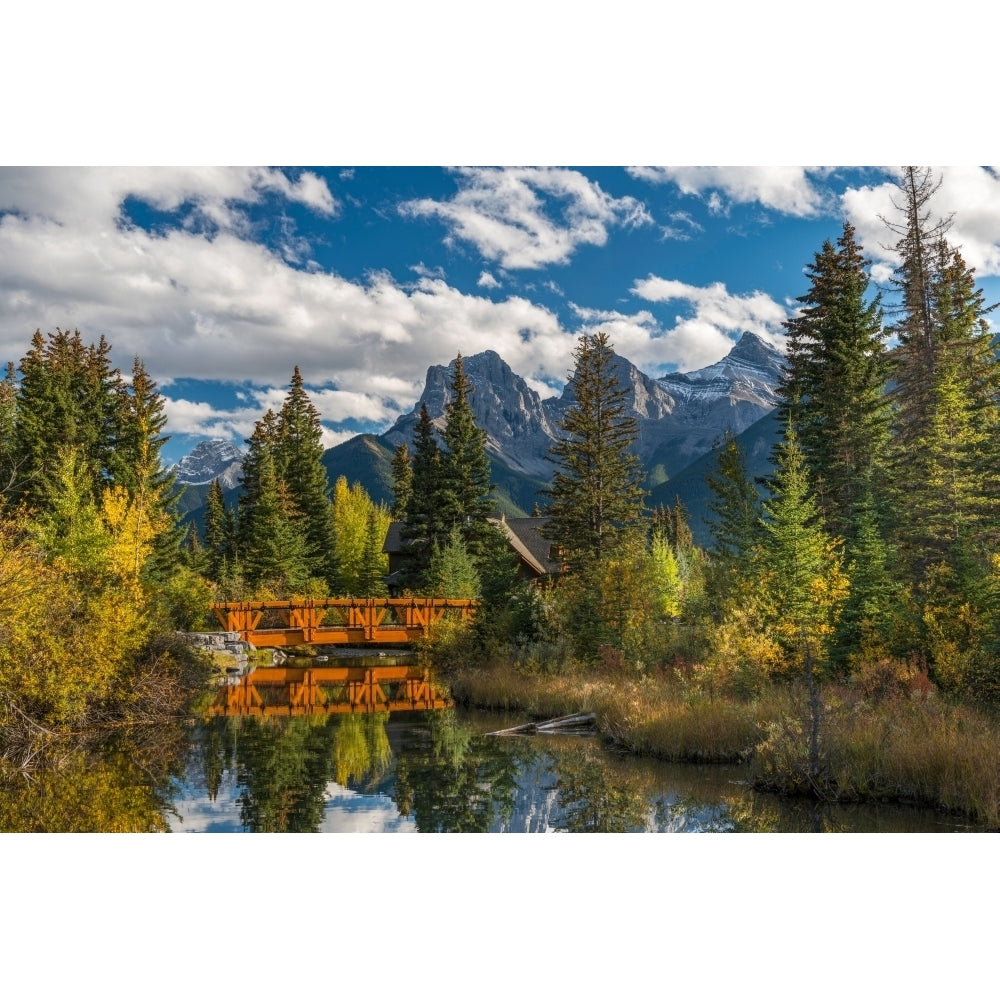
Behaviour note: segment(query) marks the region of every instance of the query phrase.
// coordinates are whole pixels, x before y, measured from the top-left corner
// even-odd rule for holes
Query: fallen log
[[[595,713],[577,713],[540,722],[532,722],[486,734],[490,736],[513,735],[525,735],[543,733],[589,732],[595,727]]]

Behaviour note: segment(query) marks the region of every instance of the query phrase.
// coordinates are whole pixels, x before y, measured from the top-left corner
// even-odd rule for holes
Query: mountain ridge
[[[625,358],[615,353],[613,363],[616,376],[625,393],[626,411],[637,420],[636,454],[648,471],[647,485],[660,499],[665,495],[661,488],[708,453],[727,430],[738,436],[774,409],[785,356],[748,330],[721,361],[696,371],[652,378]],[[548,456],[550,447],[560,437],[559,422],[575,399],[569,382],[560,395],[544,399],[493,350],[463,358],[463,368],[472,388],[469,399],[477,424],[484,430],[497,488],[496,502],[510,517],[530,513],[542,488],[550,481],[554,467]],[[415,406],[381,434],[361,434],[326,451],[323,460],[332,484],[340,474],[363,485],[373,500],[392,502],[391,456],[397,445],[411,446],[420,409],[424,404],[438,431],[443,431],[455,362],[428,367],[424,388]],[[177,468],[204,448],[219,441],[201,443]],[[208,467],[206,454],[200,463],[190,462],[192,468]]]

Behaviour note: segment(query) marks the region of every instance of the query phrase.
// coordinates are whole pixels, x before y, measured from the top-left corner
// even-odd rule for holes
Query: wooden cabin
[[[562,563],[557,557],[556,547],[553,542],[542,535],[542,529],[548,519],[544,517],[528,517],[508,518],[501,513],[487,519],[504,532],[511,549],[519,558],[519,572],[522,578],[535,582],[542,583],[559,574],[563,569]],[[385,580],[392,596],[399,596],[398,582],[399,572],[403,564],[402,522],[395,521],[390,524],[382,551],[389,556],[389,572]]]

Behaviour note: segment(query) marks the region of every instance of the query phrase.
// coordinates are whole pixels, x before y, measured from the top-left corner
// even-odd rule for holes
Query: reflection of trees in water
[[[556,784],[560,807],[560,826],[570,832],[624,832],[648,829],[653,809],[644,775],[612,768],[608,759],[592,741],[564,747],[555,759]]]
[[[346,715],[339,720],[334,741],[335,779],[338,784],[346,786],[350,783],[360,784],[377,782],[386,772],[393,758],[386,728],[388,713],[379,712],[354,715]]]
[[[0,832],[166,832],[174,779],[182,773],[185,741],[176,728],[144,727],[134,733],[126,733],[99,747],[62,751],[30,771],[6,771],[0,762]]]
[[[388,712],[338,716],[252,717],[225,717],[208,720],[198,731],[200,764],[208,794],[214,799],[225,773],[233,773],[241,791],[238,798],[241,824],[252,832],[305,832],[318,830],[324,818],[327,785],[332,781],[345,786],[377,781],[387,770],[393,758],[386,730]]]
[[[496,822],[508,822],[512,812],[519,772],[535,752],[526,741],[512,741],[473,735],[471,729],[459,722],[452,710],[429,713],[427,730],[413,728],[409,740],[397,751],[395,788],[392,794],[401,815],[413,817],[418,830],[425,832],[487,832]]]
[[[324,815],[326,787],[333,774],[333,745],[337,729],[323,716],[304,716],[285,719],[227,719],[223,721],[238,724],[235,754],[237,783],[243,787],[239,799],[241,824],[252,832],[308,832],[318,830]]]

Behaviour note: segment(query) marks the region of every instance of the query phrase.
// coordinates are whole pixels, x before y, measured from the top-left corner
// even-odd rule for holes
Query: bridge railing
[[[474,600],[410,597],[406,598],[332,598],[271,601],[219,602],[211,606],[224,631],[240,633],[243,639],[256,646],[289,646],[309,644],[354,645],[406,643],[429,636],[432,628],[450,616],[466,621],[474,615],[478,603]]]

